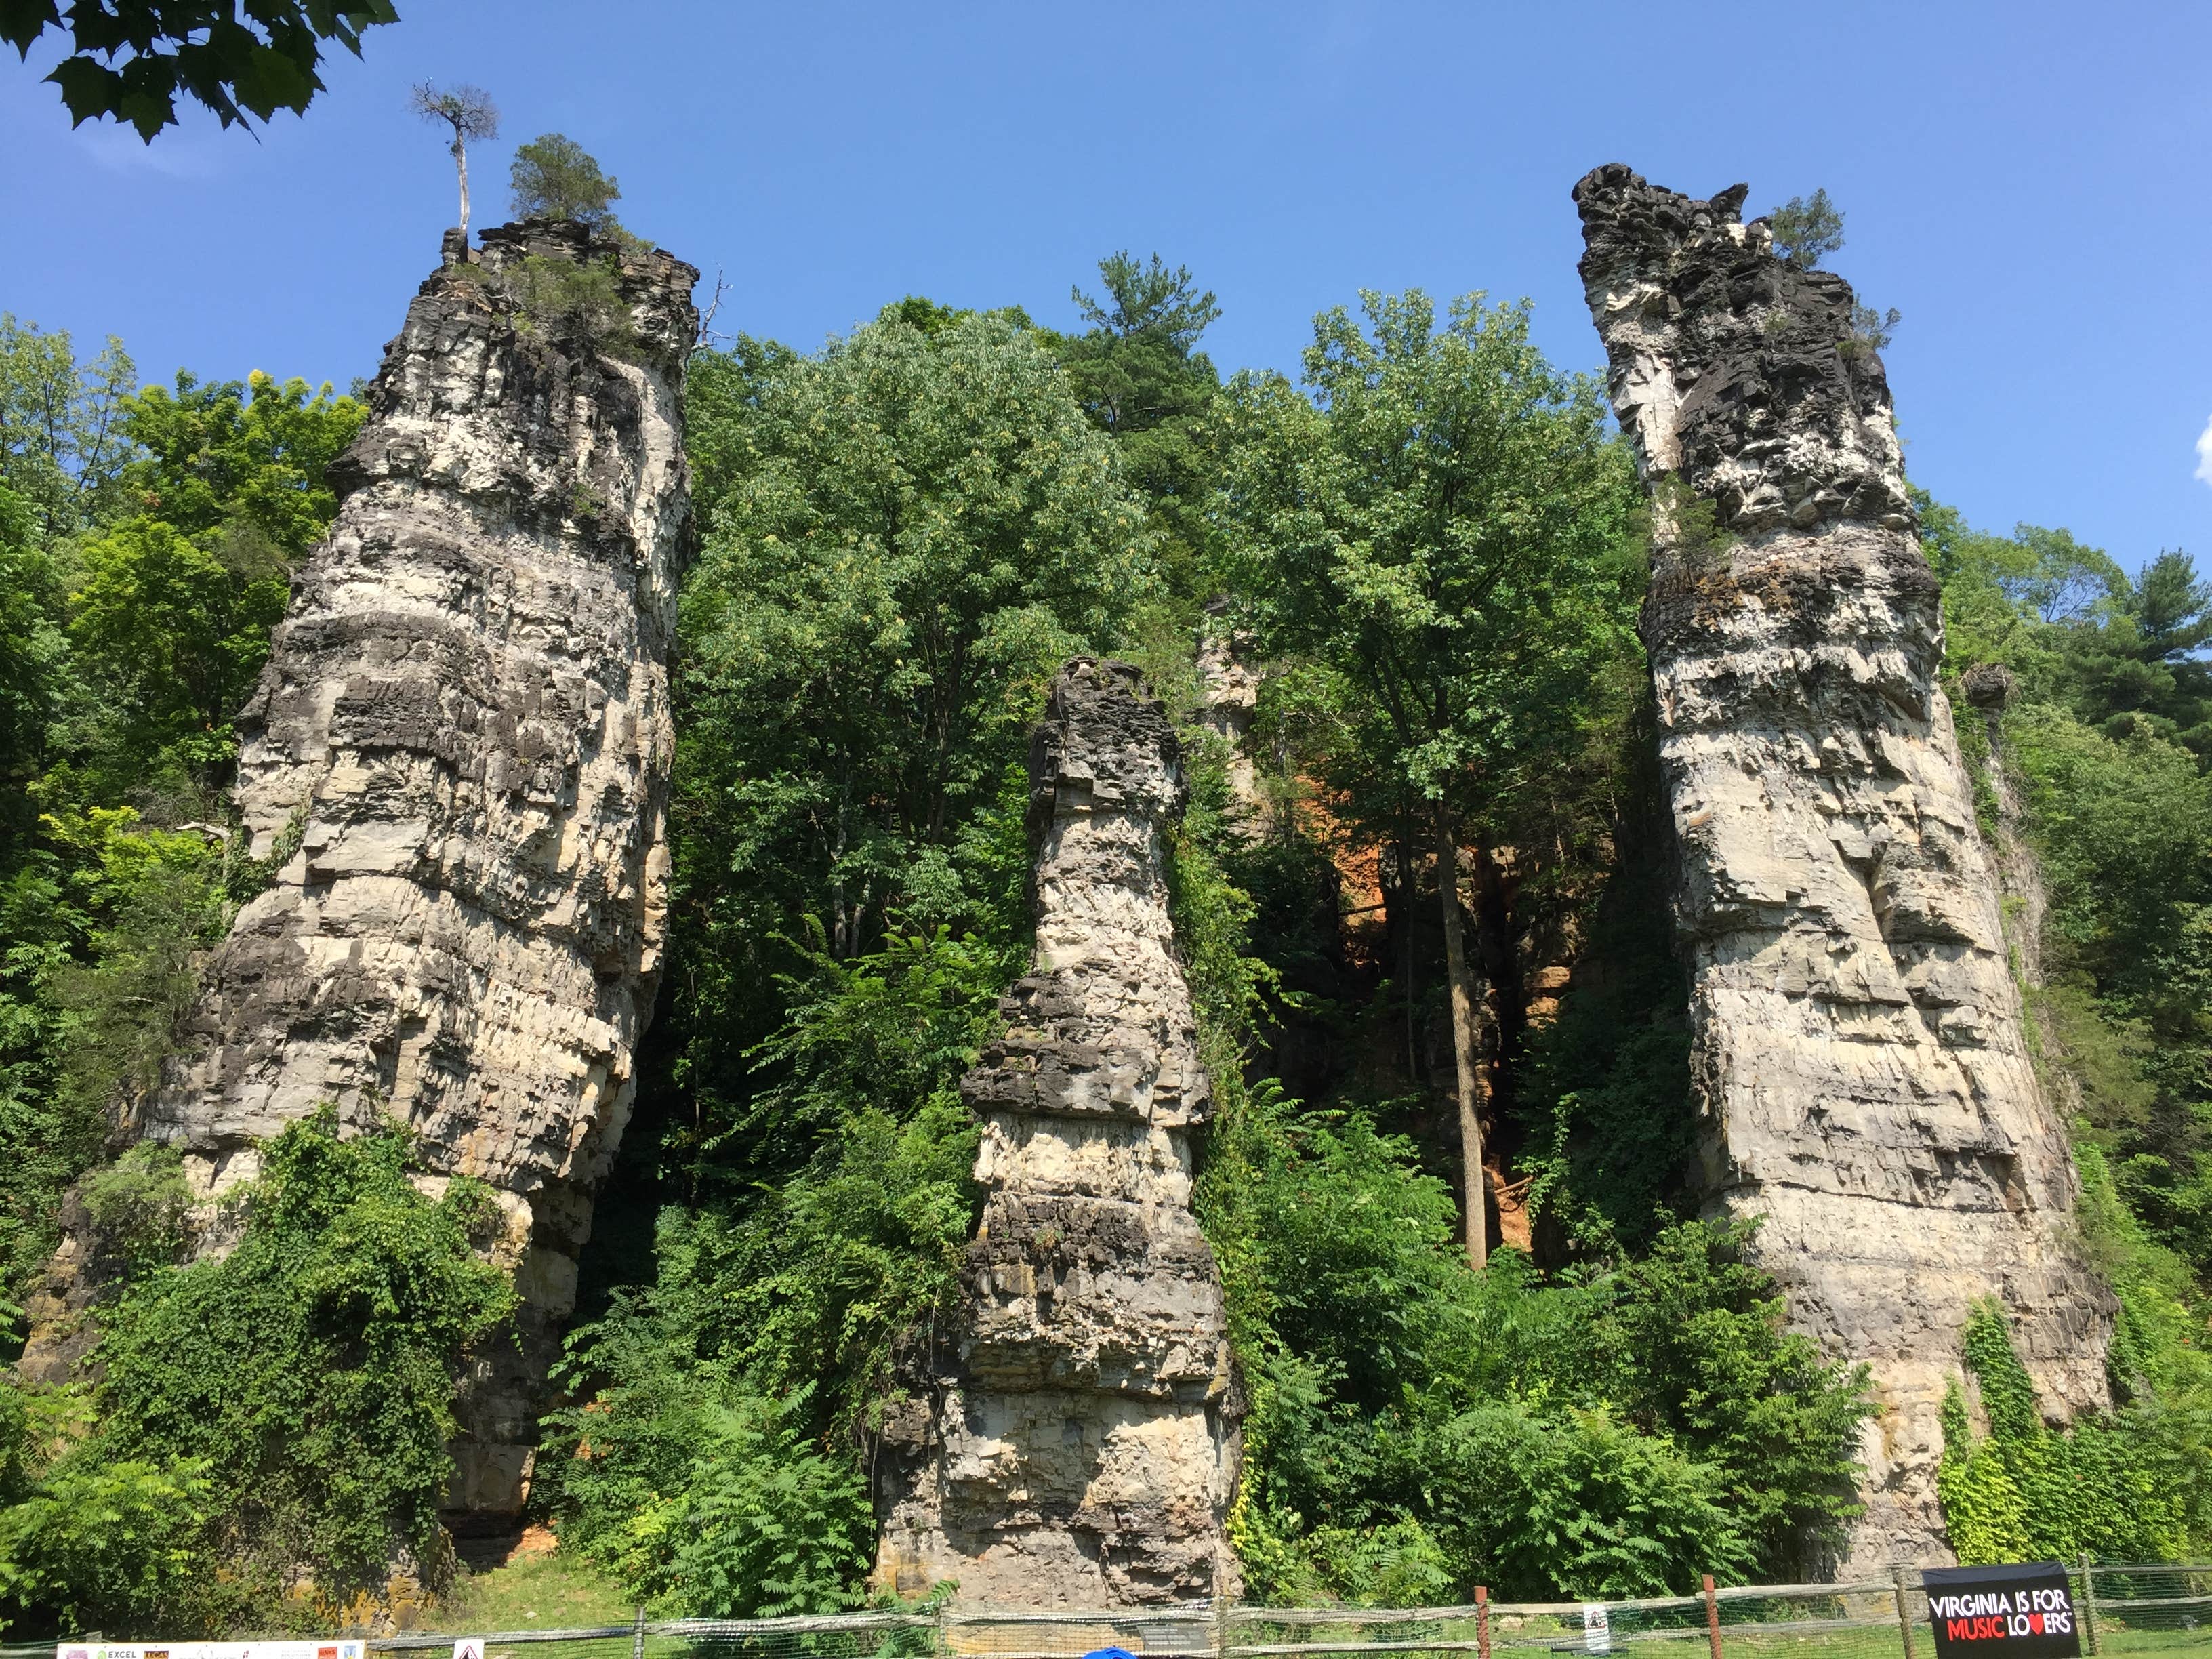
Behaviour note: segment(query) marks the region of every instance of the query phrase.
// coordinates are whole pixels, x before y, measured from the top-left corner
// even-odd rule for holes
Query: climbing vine
[[[1964,1355],[1988,1431],[1975,1432],[1966,1392],[1954,1380],[1942,1407],[1944,1448],[1938,1474],[1938,1491],[1954,1548],[1965,1564],[2075,1558],[2084,1553],[2102,1561],[2184,1559],[2202,1540],[2201,1520],[2192,1510],[2188,1462],[2203,1453],[2192,1445],[2194,1411],[2180,1411],[2153,1396],[2108,1414],[2084,1413],[2063,1430],[2045,1424],[2033,1380],[2014,1350],[2002,1308],[1991,1299],[1978,1304],[1964,1328]]]

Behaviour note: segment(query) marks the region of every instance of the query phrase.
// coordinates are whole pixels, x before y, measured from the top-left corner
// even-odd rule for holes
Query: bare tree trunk
[[[465,143],[458,133],[452,149],[457,161],[459,190],[459,228],[465,244],[470,218],[470,198]]]
[[[1415,953],[1413,916],[1415,893],[1413,848],[1409,830],[1401,837],[1397,848],[1397,883],[1399,892],[1399,930],[1401,945],[1401,999],[1404,1009],[1404,1030],[1407,1065],[1406,1077],[1409,1089],[1418,1086],[1419,1073],[1417,1054],[1416,1012],[1414,1000]]]
[[[1478,1051],[1475,1015],[1459,897],[1457,848],[1449,811],[1440,804],[1436,813],[1437,882],[1443,915],[1454,1040],[1457,1099],[1464,1159],[1466,1248],[1470,1266],[1480,1270],[1486,1262],[1486,1179],[1483,1162],[1480,1104],[1484,1085]]]

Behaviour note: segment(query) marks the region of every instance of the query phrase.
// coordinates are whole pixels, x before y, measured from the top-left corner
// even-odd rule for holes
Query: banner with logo
[[[2078,1659],[2081,1652],[2079,1629],[2066,1570],[2057,1563],[1923,1570],[1938,1659]]]
[[[343,1641],[295,1640],[242,1643],[195,1642],[125,1645],[108,1644],[64,1643],[55,1646],[55,1659],[364,1659],[365,1644],[359,1638]]]

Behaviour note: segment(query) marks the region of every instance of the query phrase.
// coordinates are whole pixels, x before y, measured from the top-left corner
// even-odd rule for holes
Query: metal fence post
[[[1914,1626],[1908,1605],[1908,1595],[1911,1568],[1906,1564],[1899,1563],[1893,1565],[1893,1573],[1898,1616],[1903,1643],[1905,1659],[1917,1659]]]
[[[1723,1659],[1723,1648],[1715,1583],[1712,1574],[1707,1573],[1701,1576],[1711,1659]]]
[[[1213,1650],[1215,1659],[1227,1659],[1230,1601],[1226,1595],[1217,1594],[1212,1600]]]
[[[641,1601],[636,1607],[633,1635],[632,1659],[643,1659],[646,1632],[646,1606]]]
[[[1476,1607],[1479,1659],[1491,1659],[1491,1640],[1487,1586],[1477,1585],[1474,1592]]]
[[[2091,1559],[2085,1550],[2079,1556],[2079,1566],[2082,1585],[2082,1619],[2087,1651],[2092,1656],[2100,1654],[2100,1647],[2097,1624],[2097,1607]]]

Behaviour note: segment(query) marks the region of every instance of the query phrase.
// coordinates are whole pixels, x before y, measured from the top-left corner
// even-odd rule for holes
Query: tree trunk
[[[1419,1071],[1417,1052],[1416,1007],[1414,1000],[1415,951],[1413,927],[1414,877],[1415,858],[1410,825],[1398,842],[1396,878],[1399,902],[1397,917],[1402,970],[1401,979],[1406,1060],[1406,1077],[1408,1089],[1418,1087]]]
[[[1484,1083],[1477,1048],[1475,1015],[1458,889],[1458,863],[1455,834],[1449,810],[1440,804],[1436,813],[1437,884],[1442,908],[1453,1029],[1458,1109],[1462,1139],[1467,1255],[1471,1266],[1480,1270],[1486,1262],[1487,1206],[1480,1106]]]
[[[465,143],[458,135],[452,149],[457,161],[459,191],[459,228],[465,245],[470,217],[470,198]]]

